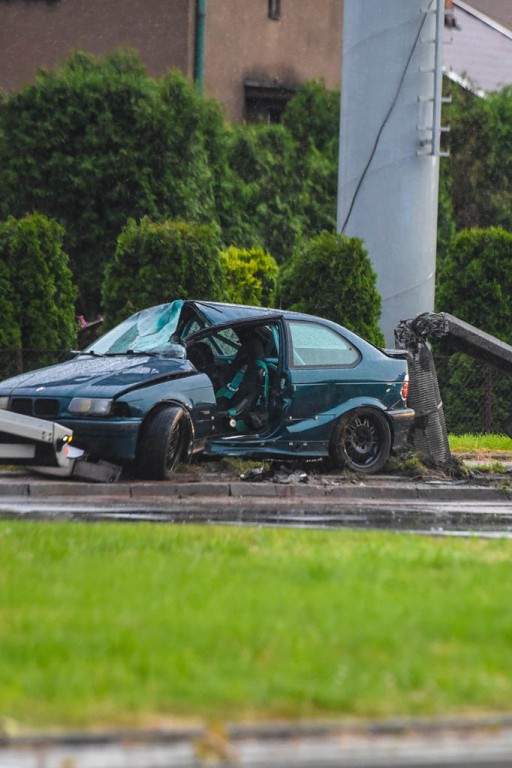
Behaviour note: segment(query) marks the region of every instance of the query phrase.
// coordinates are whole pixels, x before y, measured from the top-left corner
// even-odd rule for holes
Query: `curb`
[[[300,483],[280,484],[267,481],[253,482],[236,480],[224,481],[195,480],[191,482],[180,480],[153,482],[120,482],[112,484],[54,480],[41,480],[29,478],[21,481],[3,477],[0,472],[0,499],[53,500],[108,498],[112,501],[146,499],[174,500],[195,498],[214,499],[241,499],[342,501],[347,500],[422,502],[512,502],[512,485],[481,485],[455,481],[441,482],[435,481],[413,482],[403,479],[360,482],[356,484],[349,482],[322,484],[312,484]]]
[[[316,768],[363,768],[432,767],[509,766],[512,753],[512,724],[510,716],[483,719],[422,721],[408,720],[379,723],[299,722],[206,726],[142,731],[134,730],[31,735],[0,739],[0,758],[7,767],[48,768],[71,765],[75,768],[161,768],[200,768],[213,764],[221,768],[237,765],[247,768],[270,766]]]
[[[304,737],[324,737],[343,734],[368,736],[383,735],[399,735],[415,733],[429,735],[447,731],[462,733],[492,731],[500,729],[512,730],[512,714],[498,714],[489,716],[425,718],[406,717],[380,721],[334,720],[264,721],[252,723],[227,722],[218,727],[229,739],[292,739]],[[11,735],[0,732],[0,749],[9,746],[23,746],[105,744],[116,742],[168,743],[199,738],[211,731],[206,723],[187,726],[162,728],[118,728],[84,731],[71,730],[52,732],[34,732],[21,735]]]
[[[396,476],[372,476],[368,478],[324,477],[313,476],[309,482],[280,483],[269,480],[249,481],[223,476],[179,474],[170,481],[150,482],[129,480],[105,484],[86,481],[49,479],[0,471],[0,519],[43,521],[112,522],[283,527],[305,529],[338,529],[385,530],[400,533],[451,536],[465,535],[492,538],[501,537],[512,538],[512,501],[510,480],[503,478],[503,486],[466,481],[412,480]]]

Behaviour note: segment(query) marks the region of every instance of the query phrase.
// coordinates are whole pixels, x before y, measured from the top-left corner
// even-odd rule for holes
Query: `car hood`
[[[0,395],[31,396],[70,397],[77,396],[111,398],[142,385],[160,380],[185,376],[195,373],[195,369],[189,361],[181,359],[146,355],[125,355],[113,357],[98,357],[86,355],[80,355],[71,361],[20,375],[0,383]]]

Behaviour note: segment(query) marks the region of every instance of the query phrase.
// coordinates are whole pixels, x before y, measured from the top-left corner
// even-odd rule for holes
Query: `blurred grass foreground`
[[[0,520],[0,716],[25,728],[125,725],[150,725],[162,717],[240,720],[270,718],[381,717],[506,711],[512,703],[512,611],[511,542],[505,540],[441,539],[384,533],[124,524],[40,523]]]

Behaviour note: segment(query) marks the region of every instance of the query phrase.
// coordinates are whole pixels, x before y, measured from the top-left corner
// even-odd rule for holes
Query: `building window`
[[[297,93],[297,86],[280,84],[274,82],[270,83],[265,83],[253,81],[244,81],[245,108],[245,117],[248,122],[255,122],[276,123],[280,122],[283,113],[289,100]]]
[[[275,20],[279,20],[281,16],[281,0],[268,0],[268,18]]]
[[[455,16],[453,4],[453,0],[445,0],[445,8],[444,23],[445,27],[455,29],[460,29]]]

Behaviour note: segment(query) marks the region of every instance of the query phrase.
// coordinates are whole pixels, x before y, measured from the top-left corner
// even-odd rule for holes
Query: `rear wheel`
[[[379,471],[385,464],[389,456],[391,448],[391,435],[390,428],[385,416],[378,411],[370,408],[360,408],[346,414],[342,417],[333,431],[331,443],[331,456],[337,467],[347,467],[353,471],[371,474]]]
[[[182,408],[167,406],[149,414],[144,425],[139,444],[137,463],[137,473],[146,479],[163,480],[169,480],[186,451],[189,431],[186,413]]]

